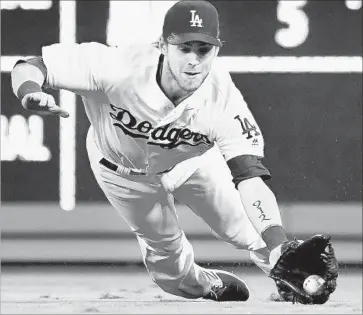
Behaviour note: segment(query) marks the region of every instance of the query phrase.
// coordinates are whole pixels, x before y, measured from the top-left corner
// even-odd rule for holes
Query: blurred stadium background
[[[226,43],[220,54],[260,125],[266,139],[266,153],[265,164],[274,176],[269,184],[279,201],[284,222],[289,234],[304,238],[317,233],[331,234],[340,263],[361,266],[362,262],[362,7],[361,1],[333,1],[210,1],[219,9],[221,21],[221,37]],[[153,41],[160,35],[163,15],[175,1],[45,1],[1,1],[1,256],[2,264],[49,263],[141,263],[141,258],[137,242],[126,225],[106,201],[90,170],[85,147],[85,135],[89,125],[80,98],[66,92],[52,92],[59,103],[71,112],[71,118],[66,120],[50,117],[46,118],[27,113],[12,93],[9,73],[18,57],[40,55],[41,46],[60,41],[65,42],[96,41],[111,45],[121,45],[130,41]],[[194,246],[197,262],[250,263],[247,255],[214,238],[206,225],[186,207],[179,212],[181,223]]]

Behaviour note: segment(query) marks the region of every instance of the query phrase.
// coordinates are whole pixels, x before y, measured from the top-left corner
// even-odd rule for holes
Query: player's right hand
[[[42,115],[58,115],[64,118],[69,117],[69,113],[57,105],[56,104],[53,96],[44,92],[36,92],[30,93],[25,95],[21,101],[23,107],[28,110],[38,113]]]

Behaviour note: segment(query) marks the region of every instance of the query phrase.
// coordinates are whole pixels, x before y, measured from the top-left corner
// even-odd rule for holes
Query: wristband
[[[17,94],[17,96],[21,101],[25,95],[36,92],[40,92],[42,91],[41,87],[38,83],[34,81],[29,80],[24,82],[23,82],[18,89]]]

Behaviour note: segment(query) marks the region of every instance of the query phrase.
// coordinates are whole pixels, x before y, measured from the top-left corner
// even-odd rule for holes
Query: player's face
[[[181,89],[187,92],[193,92],[200,87],[208,75],[211,69],[212,63],[218,52],[216,46],[206,43],[197,41],[176,45],[168,45],[166,56],[166,64],[171,75]]]

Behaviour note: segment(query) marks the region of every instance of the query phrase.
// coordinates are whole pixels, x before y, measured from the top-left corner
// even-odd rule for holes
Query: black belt
[[[113,171],[121,174],[138,175],[147,175],[147,173],[145,171],[137,170],[129,168],[123,166],[121,167],[125,169],[124,170],[120,170],[118,165],[115,164],[104,158],[102,158],[99,162],[100,164]]]
[[[119,170],[119,166],[115,164],[104,158],[102,158],[99,162],[100,164],[113,171],[121,174],[138,175],[147,175],[147,172],[139,170],[129,168],[122,166],[125,170],[128,170],[125,172],[123,172]],[[157,173],[159,175],[163,174],[167,172],[168,172],[174,168],[174,166],[168,169]]]

